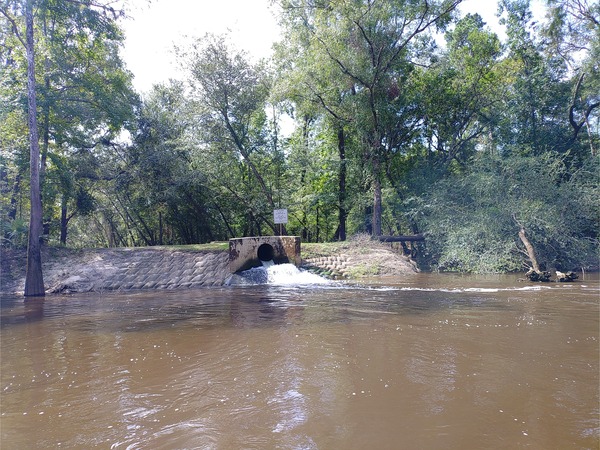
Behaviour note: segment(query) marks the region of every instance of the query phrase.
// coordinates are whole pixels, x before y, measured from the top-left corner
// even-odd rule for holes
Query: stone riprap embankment
[[[316,255],[303,260],[303,268],[315,273],[329,278],[340,279],[356,279],[365,277],[387,275],[397,275],[401,274],[414,273],[418,271],[416,264],[409,258],[390,250],[378,248],[363,253],[351,252],[332,255]]]
[[[60,293],[112,291],[146,289],[177,289],[224,285],[229,275],[229,258],[227,252],[182,251],[166,249],[100,249],[77,252],[59,252],[45,257],[43,266],[44,280],[48,293]],[[25,267],[23,257],[13,257],[12,268],[3,268],[2,292],[19,292],[24,285],[24,272],[20,269]]]

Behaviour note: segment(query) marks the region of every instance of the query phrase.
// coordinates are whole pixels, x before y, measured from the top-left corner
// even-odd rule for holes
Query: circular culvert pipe
[[[257,254],[258,258],[262,261],[272,261],[274,258],[274,251],[273,247],[269,244],[264,243],[258,247]]]

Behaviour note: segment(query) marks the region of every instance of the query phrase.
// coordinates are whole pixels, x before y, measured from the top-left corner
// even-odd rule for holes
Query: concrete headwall
[[[229,242],[229,268],[231,273],[235,273],[241,271],[254,267],[260,267],[263,261],[274,261],[276,264],[287,263],[295,264],[297,266],[301,266],[301,259],[300,238],[295,236],[264,236],[260,237],[251,237],[232,239]]]

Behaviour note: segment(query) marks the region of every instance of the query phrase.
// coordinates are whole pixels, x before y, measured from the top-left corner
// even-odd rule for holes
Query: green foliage
[[[131,86],[131,75],[124,67],[119,55],[119,48],[124,38],[116,20],[121,12],[106,2],[86,3],[50,0],[42,2],[32,2],[35,9],[34,27],[37,115],[41,156],[40,177],[45,223],[50,224],[51,239],[66,239],[68,223],[75,213],[89,212],[90,204],[82,208],[82,194],[91,195],[92,182],[100,177],[98,163],[105,148],[118,137],[124,128],[131,128],[138,99]],[[19,159],[23,159],[27,168],[27,102],[25,49],[23,43],[23,11],[17,2],[3,2],[0,6],[0,28],[9,32],[1,35],[2,46],[1,55],[3,67],[0,77],[0,126],[2,130],[2,151],[8,150],[14,155],[15,167],[8,175],[16,187],[27,169],[22,169]],[[17,205],[19,201],[16,191],[10,200],[10,205]],[[13,208],[8,212],[9,220],[14,220]],[[19,157],[17,151],[24,155]]]
[[[96,209],[96,203],[94,198],[92,194],[80,187],[76,195],[76,206],[78,213],[85,217],[91,215]]]
[[[422,91],[421,103],[426,120],[425,131],[428,141],[428,150],[434,159],[433,164],[443,171],[451,167],[454,162],[464,164],[474,153],[478,138],[488,131],[498,115],[497,106],[503,93],[500,70],[498,60],[501,54],[501,46],[498,37],[485,28],[482,19],[477,15],[468,15],[456,23],[456,28],[447,34],[448,50],[435,66],[424,72],[421,77]]]
[[[451,19],[457,3],[448,1],[420,2],[396,0],[384,2],[371,2],[349,1],[320,3],[307,1],[293,2],[282,2],[284,24],[288,26],[290,40],[297,56],[290,56],[293,75],[289,79],[301,82],[300,88],[291,89],[294,96],[300,97],[299,104],[301,110],[306,110],[306,102],[312,102],[321,111],[352,132],[360,146],[360,158],[364,168],[368,170],[371,182],[369,188],[373,196],[371,229],[373,234],[381,235],[382,203],[382,182],[386,158],[410,144],[421,116],[414,93],[412,76],[416,66],[414,61],[427,62],[434,46],[430,33],[434,28],[442,31]]]
[[[537,156],[549,151],[567,152],[572,149],[574,142],[570,139],[572,132],[568,120],[565,120],[572,94],[572,86],[564,60],[545,53],[545,42],[540,39],[539,33],[534,33],[535,27],[529,5],[529,1],[504,0],[499,4],[506,16],[500,21],[507,26],[507,43],[508,54],[503,63],[505,70],[504,76],[510,80],[510,89],[505,91],[498,131],[501,135],[502,149],[505,153],[517,153],[526,155]]]
[[[208,35],[195,43],[185,56],[190,70],[190,81],[194,102],[191,113],[195,122],[193,140],[196,146],[192,156],[195,167],[203,173],[213,198],[219,200],[214,205],[230,234],[262,234],[268,229],[275,231],[271,213],[281,197],[281,190],[285,183],[285,161],[277,137],[277,126],[274,118],[268,116],[267,111],[276,109],[267,103],[272,77],[264,64],[251,64],[245,55],[229,45],[224,37]]]
[[[3,246],[22,248],[26,248],[27,242],[28,222],[20,218],[10,221],[2,221],[1,224],[0,237]]]
[[[452,176],[439,182],[430,195],[423,199],[416,212],[419,216],[419,222],[427,234],[427,245],[432,266],[440,270],[476,272],[500,272],[521,270],[527,262],[517,234],[522,225],[535,248],[539,262],[550,268],[569,269],[594,266],[597,262],[599,229],[593,218],[598,216],[597,201],[591,200],[600,194],[599,181],[590,175],[598,172],[598,160],[592,158],[577,176],[568,176],[562,157],[548,154],[540,158],[511,157],[502,159],[479,154],[465,176]]]

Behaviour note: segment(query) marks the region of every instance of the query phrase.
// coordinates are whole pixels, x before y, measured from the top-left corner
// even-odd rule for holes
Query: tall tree
[[[28,252],[28,265],[25,290],[25,296],[36,296],[45,294],[41,267],[42,205],[41,191],[51,135],[56,145],[77,146],[76,135],[92,135],[98,139],[107,137],[98,135],[99,128],[116,132],[120,127],[117,123],[123,120],[123,116],[112,121],[101,119],[94,112],[103,109],[108,112],[120,110],[122,89],[118,88],[103,96],[98,94],[105,86],[116,87],[115,83],[106,83],[101,74],[106,74],[90,63],[90,55],[99,54],[97,48],[109,48],[111,44],[102,44],[103,40],[112,38],[107,33],[118,33],[115,21],[124,11],[115,9],[114,2],[94,1],[90,0],[80,1],[71,0],[38,2],[31,0],[20,2],[7,0],[0,3],[0,13],[11,25],[12,32],[21,43],[26,54],[28,113],[31,152],[30,157],[30,181],[31,207]],[[16,92],[19,86],[18,77],[11,75],[18,71],[18,48],[10,48],[12,70],[7,76]],[[71,81],[52,86],[52,77],[62,77]],[[36,58],[37,48],[42,50],[43,59]],[[57,106],[56,98],[70,99]],[[126,84],[127,76],[119,75],[121,84]],[[109,60],[107,51],[99,60]],[[118,72],[118,65],[110,67],[112,72]],[[41,73],[42,82],[36,79],[36,72]],[[124,102],[131,108],[131,97]],[[91,97],[87,92],[94,91],[94,84],[98,85]],[[63,132],[51,134],[52,129]],[[85,63],[74,64],[75,59]],[[79,106],[70,109],[67,104]],[[90,74],[96,75],[96,79],[91,79]],[[44,143],[40,152],[40,140]],[[112,53],[116,56],[116,46]]]
[[[288,26],[288,38],[277,45],[276,60],[279,76],[276,81],[276,98],[290,105],[290,113],[297,121],[297,136],[291,139],[291,157],[301,163],[300,176],[295,177],[300,183],[300,191],[307,185],[305,176],[311,161],[318,160],[317,167],[321,164],[320,152],[311,136],[318,134],[321,140],[335,141],[336,154],[325,157],[331,161],[336,161],[338,223],[334,238],[342,241],[346,239],[349,204],[347,184],[348,162],[347,155],[350,147],[351,109],[347,99],[351,94],[351,88],[340,78],[335,79],[330,76],[333,62],[309,44],[310,35],[305,28]],[[331,139],[323,138],[322,134],[327,131],[332,134]],[[302,211],[302,216],[306,216],[309,211]]]
[[[237,199],[256,220],[257,226],[261,223],[276,232],[271,216],[272,209],[277,206],[276,190],[282,171],[282,159],[277,140],[269,138],[269,125],[266,114],[271,81],[266,67],[251,64],[244,53],[233,48],[223,36],[208,35],[195,45],[186,57],[189,65],[193,99],[197,107],[197,135],[203,154],[197,155],[202,159],[210,152],[213,159],[224,160],[230,169],[238,172],[222,172],[223,168],[211,175],[230,193],[237,193]],[[232,178],[235,173],[239,178]]]
[[[591,155],[597,155],[600,144],[594,138],[594,118],[598,119],[598,111],[600,107],[600,43],[600,3],[586,0],[547,0],[549,20],[542,30],[542,35],[548,39],[546,52],[552,56],[557,55],[567,63],[572,70],[574,75],[571,102],[569,109],[569,121],[572,131],[570,144],[574,143],[583,129],[587,134],[589,147]]]
[[[503,95],[500,79],[501,74],[498,61],[502,50],[498,37],[486,29],[481,17],[477,15],[468,15],[457,23],[455,29],[446,33],[447,51],[434,66],[425,71],[423,75],[424,88],[422,105],[426,121],[424,126],[427,137],[429,154],[434,165],[433,170],[439,170],[443,173],[454,161],[464,166],[474,152],[477,139],[490,130],[498,113],[499,99]]]
[[[549,48],[555,53],[575,67],[581,62],[581,52],[593,52],[597,53],[600,49],[598,40],[600,32],[600,4],[587,0],[545,0],[548,8],[548,22],[541,31],[543,35],[549,39]]]
[[[26,278],[24,290],[24,296],[45,296],[45,291],[43,279],[41,255],[41,242],[43,230],[42,225],[42,207],[40,190],[39,159],[40,154],[37,119],[36,87],[35,74],[35,57],[33,11],[33,0],[27,0],[25,13],[26,19],[26,45],[27,57],[28,115],[30,150],[30,201],[31,207],[28,244]]]
[[[42,106],[40,110],[42,145],[41,152],[43,181],[47,169],[60,172],[63,167],[68,173],[58,173],[55,179],[65,181],[72,173],[77,189],[62,190],[59,202],[51,203],[49,197],[44,201],[46,220],[50,223],[58,208],[62,219],[84,210],[76,207],[79,194],[86,192],[82,182],[90,176],[89,163],[98,147],[114,140],[125,126],[131,130],[133,123],[133,110],[139,101],[131,88],[131,75],[125,69],[117,51],[124,38],[115,20],[119,13],[112,14],[110,10],[99,10],[92,4],[87,8],[81,8],[76,2],[48,2],[47,6],[39,10],[40,32],[44,46],[44,58],[40,65],[43,69],[43,76],[39,82],[40,88],[39,96]],[[61,235],[66,236],[68,220],[61,220]],[[68,164],[48,164],[61,159],[67,160]],[[47,196],[51,190],[45,183],[43,194]]]
[[[501,146],[505,153],[518,153],[533,156],[539,156],[549,151],[580,153],[580,149],[573,148],[574,141],[568,119],[568,111],[571,100],[571,85],[568,69],[563,59],[555,55],[545,53],[545,43],[535,31],[536,27],[530,8],[529,0],[501,0],[499,9],[505,13],[501,21],[506,25],[507,35],[507,54],[504,64],[506,68],[505,77],[510,83],[510,88],[504,97],[503,116],[499,127]]]
[[[43,232],[42,221],[42,205],[41,201],[39,168],[40,158],[39,139],[37,119],[37,106],[35,68],[35,52],[33,6],[33,0],[26,0],[24,4],[24,11],[20,10],[19,6],[13,5],[14,9],[10,10],[8,5],[2,5],[1,11],[5,18],[11,22],[13,31],[26,50],[27,62],[27,81],[28,119],[30,154],[30,218],[27,257],[26,278],[24,290],[24,296],[45,296],[42,268],[41,249],[41,241]],[[24,13],[25,19],[25,40],[23,38],[16,14]]]
[[[351,88],[355,110],[353,122],[360,135],[365,149],[364,158],[370,169],[373,200],[372,235],[380,235],[382,231],[382,178],[386,152],[392,151],[392,147],[404,144],[403,138],[412,137],[404,131],[411,128],[414,115],[410,113],[411,107],[404,94],[404,88],[415,62],[424,56],[418,50],[428,50],[426,34],[435,27],[443,29],[461,0],[425,1],[387,1],[342,0],[333,2],[282,1],[284,14],[291,16],[289,24],[306,28],[310,36],[309,45],[314,46],[332,63],[327,68],[334,67],[328,78],[342,79]]]

